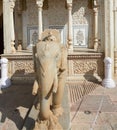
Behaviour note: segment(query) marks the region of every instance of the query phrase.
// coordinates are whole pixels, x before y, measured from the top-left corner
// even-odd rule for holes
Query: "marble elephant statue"
[[[40,105],[39,112],[38,121],[42,121],[49,120],[53,115],[57,117],[62,114],[63,111],[61,106],[64,89],[66,76],[67,68],[67,51],[66,47],[61,44],[60,43],[58,39],[57,41],[57,36],[53,34],[56,32],[58,33],[58,31],[57,30],[52,32],[52,30],[47,30],[46,33],[47,36],[44,37],[42,41],[41,41],[35,45],[33,53],[34,57],[34,68],[36,76],[36,79],[33,88],[33,95],[38,94],[38,101]],[[37,128],[33,129],[36,130],[36,129]]]

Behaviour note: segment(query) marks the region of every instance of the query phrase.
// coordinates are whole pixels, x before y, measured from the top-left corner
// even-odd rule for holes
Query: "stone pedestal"
[[[105,77],[103,81],[102,80],[102,85],[107,88],[114,88],[116,86],[114,80],[112,78],[112,72],[111,68],[112,62],[111,58],[107,57],[104,59],[105,67]]]
[[[33,59],[32,52],[28,51],[18,51],[20,52],[16,52],[15,54],[7,54],[9,55],[5,54],[1,55],[2,58],[7,58],[9,62],[8,67],[8,78],[9,76],[12,81],[12,83],[30,83],[34,82],[34,78],[35,80],[34,76],[33,63]]]
[[[61,126],[63,127],[63,130],[69,130],[70,128],[70,124],[71,126],[70,121],[70,108],[69,93],[68,86],[66,85],[64,89],[64,93],[63,97],[62,106],[64,111],[62,116],[59,117],[59,121]],[[22,130],[32,130],[34,126],[34,122],[37,118],[37,116],[39,112],[39,110],[36,110],[34,105],[33,105],[24,123]],[[56,129],[54,128],[53,130],[55,129],[55,130],[59,130],[61,129]],[[33,120],[30,120],[31,119]]]
[[[0,84],[0,88],[5,88],[10,86],[11,84],[11,82],[9,78],[8,77],[8,60],[6,58],[2,58],[1,61],[1,77]]]
[[[70,54],[68,54],[68,74],[67,79],[69,82],[74,81],[85,80],[96,82],[100,82],[103,78],[104,72],[103,67],[104,69],[103,60],[104,56],[103,53],[99,53],[83,52],[74,52]]]

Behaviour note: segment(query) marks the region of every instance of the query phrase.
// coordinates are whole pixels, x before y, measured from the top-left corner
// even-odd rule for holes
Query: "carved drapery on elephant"
[[[49,130],[52,130],[52,127],[54,127],[53,129],[62,129],[57,120],[57,117],[63,113],[62,106],[61,106],[64,89],[66,76],[67,70],[67,50],[65,46],[60,43],[60,35],[58,31],[56,30],[52,30],[48,29],[42,33],[42,41],[41,41],[35,45],[33,52],[34,60],[34,67],[36,78],[33,88],[33,95],[38,94],[38,101],[40,105],[38,118],[35,124],[35,126],[34,130],[40,130],[44,128],[41,128],[44,121],[45,121],[45,126],[42,127],[48,127],[45,129]]]

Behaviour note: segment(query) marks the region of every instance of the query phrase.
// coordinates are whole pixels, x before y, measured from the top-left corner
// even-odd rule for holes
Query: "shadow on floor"
[[[95,70],[93,69],[94,70],[90,70],[85,73],[84,77],[87,81],[98,84],[101,84],[102,80],[101,77],[100,77],[97,75],[95,75]]]
[[[25,117],[28,111],[32,106],[34,100],[34,96],[32,96],[32,84],[15,84],[8,88],[2,90],[2,94],[0,94],[0,105],[1,119],[1,123],[5,123],[5,122],[7,118],[13,122],[14,122],[17,127],[18,130],[21,130]]]

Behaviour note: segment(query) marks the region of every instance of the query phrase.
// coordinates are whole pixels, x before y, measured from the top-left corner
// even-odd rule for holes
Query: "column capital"
[[[67,7],[68,9],[72,9],[72,3],[67,3]]]
[[[99,4],[97,0],[93,0],[92,2],[93,8],[98,8],[99,6]]]
[[[67,8],[70,9],[72,8],[72,0],[66,0],[67,4]]]
[[[94,13],[98,13],[98,8],[96,7],[97,8],[93,8]]]
[[[43,4],[44,0],[36,0],[36,4],[38,5],[38,8],[42,8],[43,6]]]
[[[10,4],[10,8],[13,9],[14,9],[16,0],[9,0]]]
[[[66,0],[67,4],[70,3],[72,4],[73,0]]]

